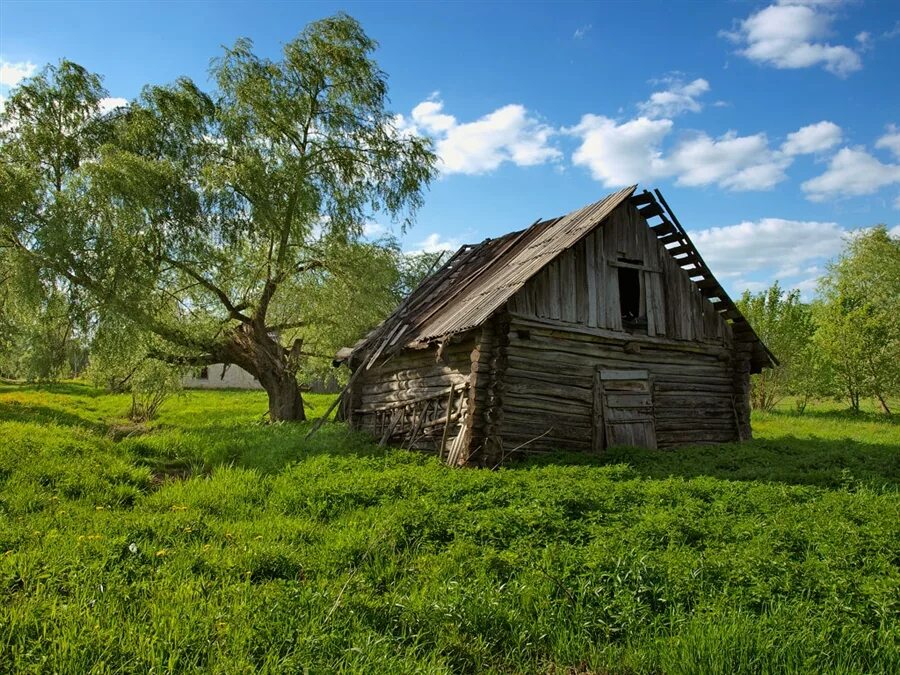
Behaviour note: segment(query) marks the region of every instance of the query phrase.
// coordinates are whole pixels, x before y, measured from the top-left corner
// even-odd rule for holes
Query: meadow
[[[125,672],[732,673],[900,673],[900,423],[870,411],[851,416],[835,404],[815,406],[799,417],[786,409],[754,417],[754,442],[663,452],[617,449],[598,459],[565,453],[490,470],[451,470],[429,457],[377,445],[331,422],[306,441],[309,424],[264,424],[265,395],[255,392],[188,392],[166,403],[158,420],[145,428],[124,422],[130,400],[72,382],[49,386],[0,385],[0,672],[121,673]],[[311,418],[323,414],[332,397],[308,396]]]

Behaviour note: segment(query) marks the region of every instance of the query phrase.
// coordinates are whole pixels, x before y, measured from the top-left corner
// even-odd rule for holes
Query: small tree
[[[885,414],[891,414],[887,398],[900,392],[900,240],[891,237],[883,224],[869,230],[856,233],[849,241],[843,254],[828,267],[828,274],[819,282],[822,305],[818,318],[817,343],[829,360],[837,383],[849,400],[852,409],[858,411],[861,397],[872,396],[877,400]]]
[[[792,392],[791,382],[796,372],[809,364],[808,348],[814,329],[811,313],[808,307],[801,302],[799,291],[784,292],[777,281],[765,291],[754,295],[746,290],[737,305],[763,341],[779,360],[781,364],[751,377],[751,403],[754,408],[770,411],[779,401]]]
[[[148,422],[155,419],[163,403],[175,393],[181,390],[181,382],[183,374],[180,369],[153,359],[145,359],[134,371],[129,382],[132,400],[129,418],[135,422]]]

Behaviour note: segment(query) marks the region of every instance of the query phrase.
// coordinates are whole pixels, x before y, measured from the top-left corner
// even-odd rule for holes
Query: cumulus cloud
[[[887,149],[900,159],[900,129],[893,124],[887,125],[887,133],[876,141],[875,147],[880,148]]]
[[[0,59],[0,86],[9,87],[14,87],[22,80],[31,76],[36,72],[37,68],[35,64],[28,61],[12,62],[6,60]]]
[[[674,124],[670,119],[652,120],[646,117],[640,117],[621,124],[607,117],[590,114],[585,114],[579,124],[566,131],[581,138],[581,143],[574,153],[572,159],[574,164],[588,168],[593,178],[607,187],[620,187],[663,173],[663,163],[660,147],[662,140],[672,129]]]
[[[652,93],[649,99],[638,106],[641,113],[646,116],[653,118],[674,116],[684,112],[698,112],[703,108],[698,98],[710,90],[710,85],[705,79],[699,78],[685,84],[679,80],[671,78],[665,81],[668,86],[666,89]]]
[[[822,201],[831,197],[845,197],[872,194],[884,186],[900,183],[900,164],[884,164],[861,147],[848,148],[844,147],[833,156],[826,170],[823,174],[802,183],[801,187],[811,201]]]
[[[443,173],[481,174],[494,170],[506,161],[519,166],[532,166],[558,160],[563,154],[549,143],[556,130],[530,113],[524,106],[517,104],[506,105],[472,122],[460,123],[455,116],[445,113],[443,101],[433,98],[419,104],[413,109],[409,120],[400,116],[396,121],[401,130],[407,133],[423,133],[434,138],[440,167]]]
[[[844,45],[833,45],[826,42],[834,16],[829,10],[830,6],[839,3],[819,2],[803,2],[799,0],[784,0],[777,4],[769,5],[740,22],[734,31],[726,31],[721,34],[742,47],[738,53],[755,62],[781,69],[795,69],[821,66],[837,76],[844,77],[862,68],[862,62],[856,50]]]
[[[801,221],[776,218],[764,218],[756,221],[746,221],[733,225],[690,232],[690,236],[711,268],[718,271],[716,275],[732,281],[728,284],[739,291],[749,287],[746,277],[761,274],[770,280],[763,287],[775,279],[815,275],[819,268],[813,263],[836,256],[841,249],[845,232],[834,222]]]
[[[723,188],[737,190],[760,190],[769,189],[785,178],[785,170],[790,163],[788,159],[770,149],[767,136],[763,133],[740,137],[734,132],[730,132],[715,140],[702,132],[681,142],[675,147],[666,161],[667,175],[676,176],[676,183],[680,185],[693,186],[716,184]]]
[[[654,119],[644,116],[621,122],[602,116],[588,114],[583,116],[579,124],[564,131],[580,138],[581,142],[572,157],[573,163],[588,168],[593,178],[607,187],[617,187],[648,180],[673,177],[677,184],[688,186],[716,185],[729,190],[766,190],[783,181],[795,155],[820,151],[839,142],[841,131],[837,125],[826,121],[804,127],[790,134],[780,149],[773,148],[766,134],[741,135],[733,131],[714,138],[703,132],[693,132],[685,135],[667,150],[662,146],[674,127],[674,122],[668,118]]]
[[[809,154],[822,152],[831,148],[840,143],[842,136],[842,131],[839,126],[829,121],[824,121],[806,126],[788,135],[781,148],[782,152],[788,155]]]

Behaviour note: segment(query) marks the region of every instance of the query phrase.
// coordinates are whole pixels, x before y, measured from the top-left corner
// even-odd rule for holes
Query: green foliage
[[[764,370],[751,378],[751,403],[754,408],[762,410],[771,410],[786,396],[801,388],[807,398],[814,393],[817,381],[815,356],[811,351],[811,339],[815,329],[810,309],[801,302],[799,291],[784,292],[777,281],[764,292],[754,294],[746,290],[737,305],[762,340],[780,361],[778,366]]]
[[[390,287],[380,283],[398,271],[386,268],[394,253],[361,241],[362,225],[377,214],[409,225],[435,172],[430,141],[398,131],[387,105],[387,79],[372,57],[376,45],[353,18],[341,14],[312,23],[284,47],[280,61],[255,55],[250,40],[240,40],[212,63],[209,93],[185,77],[168,86],[148,86],[132,104],[108,116],[100,115],[99,101],[105,94],[99,77],[68,61],[50,67],[12,92],[0,119],[1,239],[24,261],[43,274],[87,291],[101,317],[113,314],[156,337],[148,351],[161,359],[184,364],[231,363],[252,372],[274,397],[295,395],[296,401],[272,401],[270,415],[303,415],[294,378],[312,352],[304,344],[327,350],[368,328],[383,316]],[[374,271],[376,284],[360,278],[362,271]]]
[[[181,390],[181,382],[184,374],[181,369],[152,359],[145,359],[135,369],[129,383],[132,401],[129,417],[133,422],[148,422],[156,418],[163,403],[173,395]]]
[[[900,426],[881,415],[848,416],[818,405],[801,417],[779,410],[754,416],[758,441],[716,448],[686,448],[673,453],[620,452],[609,457],[559,456],[495,471],[454,470],[422,455],[381,448],[335,424],[306,441],[306,425],[255,425],[267,402],[260,392],[190,392],[162,410],[149,432],[115,441],[107,431],[128,409],[128,396],[105,394],[79,384],[44,387],[0,386],[0,534],[0,665],[2,671],[341,672],[610,672],[621,673],[896,672],[900,663],[900,573],[896,556],[900,532]],[[325,411],[329,397],[310,397],[314,415]]]
[[[884,225],[857,233],[850,241],[844,254],[828,268],[828,273],[820,282],[819,292],[822,300],[817,316],[816,344],[827,358],[834,375],[836,386],[848,398],[852,408],[858,410],[861,397],[874,396],[881,404],[884,412],[889,413],[887,398],[900,392],[900,240],[891,238]]]

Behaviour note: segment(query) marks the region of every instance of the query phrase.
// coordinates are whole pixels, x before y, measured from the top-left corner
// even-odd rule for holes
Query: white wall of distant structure
[[[184,379],[182,383],[185,388],[198,389],[220,389],[225,388],[248,389],[262,389],[261,385],[255,377],[241,368],[235,365],[226,366],[220,363],[211,365],[203,369],[199,369]]]

